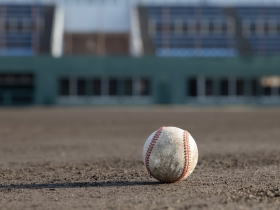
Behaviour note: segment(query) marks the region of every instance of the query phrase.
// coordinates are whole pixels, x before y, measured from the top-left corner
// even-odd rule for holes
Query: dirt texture
[[[0,209],[138,209],[280,209],[280,109],[234,108],[221,108],[205,109],[176,107],[109,108],[92,108],[88,107],[80,108],[51,108],[0,109]],[[187,180],[172,184],[163,184],[149,177],[143,165],[141,156],[144,143],[150,134],[161,126],[175,126],[189,131],[196,141],[199,153],[199,157],[197,167]]]

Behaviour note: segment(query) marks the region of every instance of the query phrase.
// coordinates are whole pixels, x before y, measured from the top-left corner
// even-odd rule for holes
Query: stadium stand
[[[44,53],[50,53],[50,47],[53,18],[54,6],[21,5],[10,5],[0,5],[0,55],[10,56],[14,56],[18,55],[25,56],[34,55]]]
[[[234,35],[234,20],[233,20],[225,15],[222,7],[195,7],[191,6],[177,7],[168,7],[152,7],[140,8],[141,13],[146,12],[147,16],[147,30],[156,54],[160,56],[235,56],[237,53],[235,47],[236,45]]]
[[[126,55],[130,53],[134,55],[150,54],[160,56],[187,57],[232,57],[246,55],[280,55],[280,8],[276,1],[269,0],[264,3],[260,1],[238,0],[230,1],[210,0],[206,1],[192,0],[187,2],[182,0],[109,0],[104,1],[94,0],[26,0],[22,1],[10,0],[0,0],[0,55],[27,55],[50,54],[58,57],[63,53],[68,54]],[[62,18],[58,22],[56,15],[59,6]],[[137,13],[133,12],[137,8]]]
[[[218,57],[228,57],[240,55],[276,55],[280,53],[280,7],[255,7],[245,6],[233,7],[199,6],[144,6],[139,8],[139,17],[143,42],[144,52],[161,56],[198,56],[207,57],[211,56]]]
[[[238,21],[242,23],[242,35],[247,39],[251,49],[255,54],[260,55],[271,55],[280,54],[280,7],[236,7],[235,12],[236,10],[236,16]]]

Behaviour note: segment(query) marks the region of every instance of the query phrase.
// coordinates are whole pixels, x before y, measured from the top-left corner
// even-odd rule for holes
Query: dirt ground
[[[169,108],[165,107],[119,108],[72,108],[16,108],[0,109],[0,209],[159,209],[280,209],[280,109],[234,108]],[[194,172],[187,180],[173,184],[162,184],[148,176],[141,161],[142,148],[148,136],[162,125],[179,127],[189,131],[197,142],[199,153],[198,164]]]

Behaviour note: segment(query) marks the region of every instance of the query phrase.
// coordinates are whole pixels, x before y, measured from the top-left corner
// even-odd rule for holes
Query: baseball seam
[[[185,161],[184,165],[184,169],[181,175],[178,179],[173,182],[176,182],[182,180],[188,172],[190,165],[190,152],[189,137],[188,138],[189,134],[187,131],[184,131],[183,143],[184,145],[184,157]]]
[[[153,137],[151,142],[150,143],[146,153],[145,160],[145,165],[147,170],[150,175],[151,176],[155,178],[152,173],[149,166],[149,161],[151,154],[152,151],[156,142],[159,138],[159,136],[160,136],[162,132],[165,127],[163,127],[165,126],[161,127],[158,129]]]

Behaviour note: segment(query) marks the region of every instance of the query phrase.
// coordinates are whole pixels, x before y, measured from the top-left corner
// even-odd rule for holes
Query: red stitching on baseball
[[[158,129],[153,137],[152,141],[150,143],[146,153],[145,160],[145,165],[147,170],[151,176],[155,178],[151,172],[149,166],[149,160],[150,156],[155,144],[159,137],[165,127],[164,126]]]
[[[189,137],[188,139],[189,133],[186,131],[184,131],[183,144],[184,142],[184,159],[185,157],[184,169],[180,177],[176,180],[173,182],[181,181],[179,180],[183,179],[188,172],[190,165],[190,152]]]

